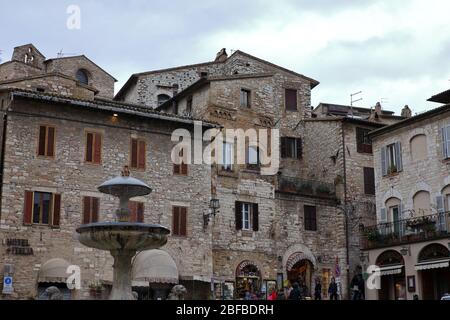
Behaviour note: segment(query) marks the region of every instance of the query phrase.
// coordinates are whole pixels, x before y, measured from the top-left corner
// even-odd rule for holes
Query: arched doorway
[[[297,282],[300,286],[302,290],[303,296],[311,296],[312,284],[313,275],[314,271],[314,266],[312,262],[302,253],[293,253],[289,258],[286,264],[287,279],[288,279],[291,285]]]
[[[404,264],[403,256],[399,252],[392,250],[388,250],[379,255],[376,261],[376,265],[380,268],[381,284],[381,288],[378,292],[378,296],[379,300],[406,300],[406,286]]]
[[[241,299],[246,298],[246,293],[254,296],[260,294],[261,286],[261,273],[255,262],[250,261],[246,260],[239,264],[236,270],[236,298]]]
[[[422,286],[422,299],[427,300],[440,300],[443,295],[450,292],[450,251],[444,246],[440,244],[430,244],[421,250],[418,257],[418,264],[414,267],[418,271]]]

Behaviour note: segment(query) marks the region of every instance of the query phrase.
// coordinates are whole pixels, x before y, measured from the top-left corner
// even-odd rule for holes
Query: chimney
[[[412,114],[412,112],[408,105],[404,105],[406,106],[402,109],[401,114],[401,116],[405,118],[411,118]]]
[[[227,60],[228,56],[227,51],[226,53],[226,48],[221,49],[217,54],[216,57],[215,62],[223,62]]]
[[[382,113],[382,107],[380,103],[381,102],[377,102],[375,108],[375,113],[380,116]]]

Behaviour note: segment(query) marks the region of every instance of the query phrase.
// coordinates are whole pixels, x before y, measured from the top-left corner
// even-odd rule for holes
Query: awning
[[[133,262],[132,274],[133,286],[148,287],[150,283],[155,283],[178,284],[179,278],[178,270],[176,264],[170,255],[166,252],[162,250],[149,250],[138,253]]]
[[[415,265],[415,270],[428,270],[432,269],[445,268],[450,266],[450,258],[446,259],[442,259],[438,260],[426,261],[419,263]]]
[[[67,269],[70,265],[66,260],[59,258],[54,258],[56,259],[51,259],[44,263],[41,267],[39,271],[38,278],[38,283],[65,283],[68,276]]]
[[[380,267],[380,276],[383,276],[400,274],[402,273],[404,265],[394,265],[390,266]]]

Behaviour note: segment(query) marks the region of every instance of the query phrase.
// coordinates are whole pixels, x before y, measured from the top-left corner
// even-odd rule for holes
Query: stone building
[[[450,291],[450,218],[449,214],[450,206],[450,106],[448,104],[372,132],[369,136],[373,142],[375,165],[377,224],[363,227],[362,245],[365,251],[363,255],[366,265],[376,265],[380,267],[380,290],[369,290],[367,294],[369,299],[404,300],[411,300],[416,296],[421,300],[440,299],[442,295]],[[436,95],[432,100],[438,100]],[[443,99],[445,94],[440,94]]]
[[[154,189],[150,196],[132,199],[130,209],[133,222],[160,223],[173,231],[163,251],[143,252],[136,257],[133,268],[133,285],[142,298],[164,298],[175,282],[186,286],[189,298],[205,299],[210,297],[210,282],[213,274],[212,243],[211,229],[204,227],[204,214],[208,210],[211,193],[211,166],[200,164],[185,165],[182,170],[171,161],[172,147],[171,134],[176,129],[194,130],[194,118],[163,114],[141,106],[109,100],[104,97],[113,92],[114,79],[83,57],[47,60],[31,45],[15,49],[13,61],[0,65],[0,78],[9,80],[0,82],[1,122],[1,155],[0,268],[2,276],[13,276],[13,291],[3,288],[3,298],[42,298],[44,290],[51,285],[59,286],[66,298],[89,299],[103,291],[105,298],[111,283],[112,259],[108,253],[84,247],[77,240],[76,228],[82,224],[98,221],[113,221],[117,200],[98,192],[96,187],[106,180],[118,175],[125,164],[129,166],[133,176],[148,183]],[[81,269],[81,290],[69,291],[66,285],[68,265],[78,265]],[[5,70],[14,66],[37,73],[27,80],[19,74],[7,75]],[[75,70],[88,70],[88,85],[83,85]],[[203,130],[217,126],[203,121]],[[29,55],[26,61],[23,52]],[[162,267],[166,272],[158,272]],[[36,58],[30,60],[30,54]]]
[[[241,150],[235,136],[224,140],[221,163],[213,167],[213,195],[220,201],[220,211],[211,222],[213,226],[213,265],[217,296],[242,298],[246,291],[267,292],[274,286],[282,286],[283,280],[302,281],[309,296],[314,289],[314,279],[322,279],[325,298],[330,278],[338,274],[343,297],[347,292],[347,254],[344,216],[338,210],[334,179],[324,180],[320,174],[311,175],[311,171],[326,170],[320,165],[313,165],[310,159],[316,146],[309,144],[304,122],[311,117],[310,97],[311,91],[319,82],[242,52],[236,51],[232,56],[210,63],[150,72],[135,75],[115,99],[126,99],[152,107],[159,104],[158,110],[181,115],[188,115],[218,123],[226,130],[278,129],[280,134],[281,158],[279,169],[268,175],[262,174],[261,159],[266,152],[271,153],[270,147],[259,149],[247,142]],[[162,84],[167,88],[166,95],[171,96],[170,87],[182,89],[168,100],[158,99]],[[240,150],[246,161],[238,161]],[[191,74],[192,78],[186,78],[186,74]]]

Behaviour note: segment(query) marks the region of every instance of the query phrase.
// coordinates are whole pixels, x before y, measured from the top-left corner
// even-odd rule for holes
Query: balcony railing
[[[336,192],[334,184],[326,183],[320,181],[300,179],[299,178],[284,176],[280,176],[278,179],[278,186],[277,191],[287,193],[302,195],[322,197],[329,198],[336,198]]]
[[[363,249],[371,249],[375,248],[408,243],[432,240],[441,238],[450,237],[450,211],[436,214],[412,218],[388,223],[379,224],[374,226],[364,227],[361,228],[361,245]]]

